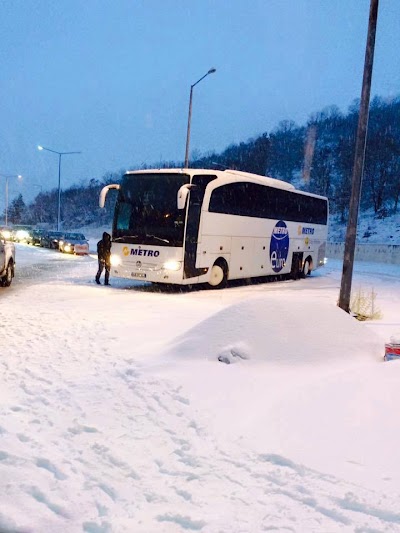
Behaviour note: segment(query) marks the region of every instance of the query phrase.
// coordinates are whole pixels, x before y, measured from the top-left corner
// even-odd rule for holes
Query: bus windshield
[[[184,233],[184,211],[177,210],[177,193],[182,185],[189,182],[189,176],[184,174],[148,173],[144,174],[126,174],[122,180],[116,205],[113,227],[113,241],[118,242],[124,242],[134,244],[144,244],[162,246],[182,246]]]

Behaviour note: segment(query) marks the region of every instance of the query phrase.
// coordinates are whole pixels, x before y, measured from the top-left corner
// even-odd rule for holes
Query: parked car
[[[30,242],[31,238],[31,234],[34,228],[30,225],[14,225],[12,229],[11,236],[11,240],[18,243],[23,242],[27,243]]]
[[[63,238],[59,242],[59,250],[62,252],[75,254],[80,255],[85,255],[89,253],[89,244],[87,240],[83,234],[75,233],[65,233]]]
[[[1,227],[0,228],[0,238],[2,238],[7,241],[11,240],[12,230],[12,228],[7,226],[3,226]]]
[[[46,230],[40,229],[34,229],[31,234],[31,236],[30,243],[33,245],[42,245],[41,243],[42,239],[46,234],[47,233]]]
[[[47,231],[41,237],[41,246],[46,247],[52,249],[58,249],[59,247],[59,241],[63,238],[64,234],[63,232],[55,231]]]
[[[0,239],[0,286],[7,287],[11,285],[12,280],[14,276],[15,268],[15,247],[13,243],[5,240],[2,236]]]

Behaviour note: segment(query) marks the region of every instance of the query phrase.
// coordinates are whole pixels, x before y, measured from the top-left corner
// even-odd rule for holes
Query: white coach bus
[[[111,275],[118,277],[161,283],[184,285],[203,283],[215,288],[224,287],[228,280],[265,276],[288,275],[294,278],[304,277],[324,263],[327,234],[328,206],[327,198],[296,190],[294,186],[281,180],[233,170],[177,169],[130,171],[124,175],[120,184],[112,184],[102,188],[99,203],[103,208],[109,189],[118,189],[113,222],[112,237]]]

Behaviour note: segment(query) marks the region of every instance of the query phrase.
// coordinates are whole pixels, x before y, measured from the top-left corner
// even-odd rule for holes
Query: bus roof
[[[249,181],[251,182],[288,190],[296,190],[293,185],[285,181],[269,177],[241,171],[228,169],[224,170],[204,169],[176,168],[173,169],[169,168],[167,169],[152,169],[129,171],[125,173],[126,175],[147,174],[163,173],[164,174],[188,174],[192,176],[197,175],[212,174],[218,177],[218,181],[229,183],[237,181]]]

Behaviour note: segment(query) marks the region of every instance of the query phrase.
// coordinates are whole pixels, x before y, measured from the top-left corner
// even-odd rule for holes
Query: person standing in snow
[[[111,236],[105,231],[101,240],[97,242],[98,264],[98,269],[95,280],[97,284],[100,284],[100,277],[102,273],[105,267],[105,285],[109,285],[110,268],[111,266],[110,262],[111,254]]]

